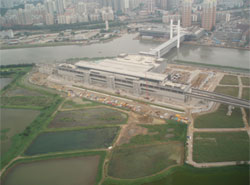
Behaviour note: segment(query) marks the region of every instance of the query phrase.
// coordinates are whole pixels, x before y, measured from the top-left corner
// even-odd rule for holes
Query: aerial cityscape
[[[0,0],[0,164],[0,184],[7,185],[155,185],[250,185],[250,21],[250,0]]]

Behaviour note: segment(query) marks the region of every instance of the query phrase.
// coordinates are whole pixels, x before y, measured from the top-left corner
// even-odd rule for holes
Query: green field
[[[52,100],[52,97],[42,96],[21,96],[7,97],[3,96],[5,97],[0,97],[0,104],[1,106],[14,107],[26,107],[43,108],[41,107],[49,106]]]
[[[117,127],[111,127],[107,128],[89,129],[69,131],[47,132],[41,133],[33,142],[27,149],[24,153],[26,154],[24,155],[30,155],[43,154],[53,152],[61,152],[65,151],[78,150],[89,149],[106,148],[113,144],[112,143],[116,135],[119,128]]]
[[[29,90],[21,87],[15,87],[12,89],[8,90],[5,94],[5,96],[42,96],[42,94],[36,91]]]
[[[79,110],[65,111],[61,111],[57,113],[54,119],[49,126],[50,127],[58,128],[63,127],[67,127],[88,126],[98,126],[109,125],[122,124],[126,123],[127,119],[127,115],[124,113],[108,108],[102,107],[99,107],[95,108],[88,108]]]
[[[242,84],[246,86],[250,86],[250,78],[248,77],[241,77]]]
[[[235,128],[244,127],[244,123],[242,118],[242,114],[240,108],[236,107],[232,110],[232,112],[231,116],[227,116],[228,108],[228,106],[223,104],[224,105],[220,105],[218,109],[214,112],[199,116],[195,119],[194,123],[194,127],[197,128]]]
[[[250,88],[243,88],[242,93],[242,98],[248,100],[250,100]]]
[[[249,126],[250,126],[250,109],[245,108],[246,116],[247,121]]]
[[[166,121],[168,122],[167,124],[157,125],[139,125],[148,129],[148,134],[146,135],[135,135],[137,136],[131,138],[130,143],[123,145],[128,145],[147,144],[162,142],[175,141],[185,142],[186,140],[187,125],[176,121],[170,120]]]
[[[184,147],[182,143],[178,142],[170,142],[166,144],[154,145],[144,146],[130,147],[120,148],[113,151],[108,170],[108,174],[113,177],[125,179],[132,179],[151,175],[158,172],[163,170],[168,167],[173,165],[180,164],[182,160],[183,156],[183,151]]]
[[[249,179],[250,175],[249,166],[245,165],[246,166],[231,166],[225,167],[203,168],[196,168],[186,165],[174,167],[167,171],[161,174],[155,176],[142,179],[132,180],[122,180],[107,178],[102,185],[202,185],[241,185],[248,185],[250,181]]]
[[[238,97],[239,89],[238,87],[231,87],[217,86],[214,92],[223,94],[231,96]]]
[[[84,108],[88,106],[92,106],[99,105],[98,103],[95,103],[91,101],[87,101],[81,100],[81,101],[80,103],[76,103],[76,102],[71,100],[67,100],[67,102],[66,100],[62,107],[62,109],[75,109]]]
[[[224,132],[198,133],[194,133],[193,157],[194,161],[199,163],[206,162],[213,162],[230,161],[234,161],[249,160],[249,138],[247,132]]]
[[[231,75],[224,75],[221,81],[220,80],[220,84],[225,85],[238,85],[239,84],[237,76]]]
[[[11,146],[11,140],[13,136],[17,134],[22,133],[29,124],[39,115],[40,111],[31,110],[23,109],[2,109],[1,107],[0,111],[1,111],[0,121],[1,125],[0,129],[1,133],[0,132],[1,140],[1,156],[3,156],[8,150]]]

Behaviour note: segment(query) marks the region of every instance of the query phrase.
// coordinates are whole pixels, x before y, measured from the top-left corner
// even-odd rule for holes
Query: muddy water
[[[18,164],[9,170],[8,174],[4,177],[2,185],[93,185],[96,183],[96,179],[98,171],[98,165],[100,160],[100,156],[88,156],[86,157],[79,157],[58,159],[54,159],[37,161]]]

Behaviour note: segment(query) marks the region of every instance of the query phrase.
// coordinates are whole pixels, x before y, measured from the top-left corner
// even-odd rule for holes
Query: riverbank
[[[215,45],[203,44],[195,42],[189,41],[185,41],[181,44],[188,45],[202,46],[213,47],[223,48],[234,49],[245,50],[250,51],[250,48],[237,47],[233,47],[220,45]]]

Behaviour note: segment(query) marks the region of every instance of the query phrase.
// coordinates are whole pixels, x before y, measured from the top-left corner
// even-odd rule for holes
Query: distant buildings
[[[217,1],[215,0],[204,0],[203,4],[202,19],[202,28],[204,28],[206,30],[211,31],[215,25],[216,23],[216,11]]]
[[[192,22],[191,20],[192,4],[192,0],[183,0],[182,7],[182,27],[190,27]]]

